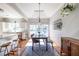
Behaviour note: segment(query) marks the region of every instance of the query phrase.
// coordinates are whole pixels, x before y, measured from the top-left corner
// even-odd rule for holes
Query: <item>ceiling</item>
[[[20,12],[21,10],[24,14],[25,15],[29,18],[39,18],[39,12],[34,12],[37,10],[39,10],[39,4],[37,3],[18,3],[14,4],[20,9]],[[40,18],[50,18],[60,7],[64,4],[62,3],[40,3],[40,10],[42,10],[40,13]]]
[[[0,10],[1,8],[0,13],[0,18],[22,18],[22,16],[13,8],[7,4],[5,3],[0,3]]]
[[[39,4],[37,3],[0,3],[0,9],[2,9],[3,11],[0,10],[0,17],[5,18],[23,18],[27,20],[28,18],[31,22],[38,22],[39,18],[39,12],[37,12],[39,9]],[[40,10],[41,10],[40,14],[40,18],[43,20],[44,19],[45,21],[45,18],[48,23],[48,20],[47,19],[51,17],[52,17],[52,16],[58,9],[62,7],[63,3],[40,3]],[[35,20],[32,21],[32,19],[37,19],[34,21]],[[45,22],[44,20],[43,22]]]

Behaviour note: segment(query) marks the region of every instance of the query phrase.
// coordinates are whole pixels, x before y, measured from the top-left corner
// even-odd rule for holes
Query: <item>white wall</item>
[[[2,22],[0,22],[0,33],[1,35],[3,30],[2,29]],[[0,18],[1,21],[3,19],[1,18]]]
[[[78,38],[79,40],[79,4],[77,4],[77,7],[70,15],[63,17],[60,15],[60,11],[57,11],[50,19],[50,27],[51,25],[50,29],[51,33],[49,34],[53,34],[53,32],[52,32],[54,28],[53,29],[53,24],[55,20],[62,19],[63,25],[62,31],[61,29],[62,35],[61,36],[71,37],[76,38]],[[52,38],[52,36],[49,37]]]
[[[62,18],[63,22],[62,35],[62,36],[75,38],[79,39],[79,4],[78,4],[76,9],[68,16]]]
[[[61,38],[60,40],[61,36],[61,31],[59,30],[54,30],[54,21],[57,20],[61,18],[60,12],[58,10],[50,19],[50,38],[53,42],[54,43],[53,46],[56,47],[56,48],[60,54],[60,51],[59,51],[61,47]]]
[[[39,17],[38,19],[36,18],[32,18],[28,20],[29,24],[38,24],[39,22]],[[41,24],[49,24],[49,18],[41,18],[40,21]]]
[[[0,22],[0,38],[2,35],[2,22]]]
[[[79,4],[77,4],[77,7],[70,15],[63,17],[60,15],[60,10],[59,10],[53,15],[52,16],[50,19],[50,39],[53,40],[53,41],[56,45],[57,47],[61,47],[61,37],[70,37],[79,39]],[[62,19],[63,25],[63,26],[62,30],[54,30],[54,21],[59,19]]]

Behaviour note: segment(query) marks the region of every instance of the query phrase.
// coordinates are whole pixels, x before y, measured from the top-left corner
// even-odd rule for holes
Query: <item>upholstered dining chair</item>
[[[35,39],[33,38],[34,34],[31,35],[32,43],[32,50],[34,50],[34,44],[39,43],[39,48],[40,46],[40,40]]]
[[[36,39],[33,39],[32,37],[32,51],[34,48],[34,44],[39,43],[39,48],[40,46],[40,41]]]

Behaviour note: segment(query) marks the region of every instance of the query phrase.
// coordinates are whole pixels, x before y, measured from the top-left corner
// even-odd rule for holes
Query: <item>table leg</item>
[[[32,41],[32,51],[33,49],[34,43]]]
[[[47,39],[46,40],[46,52],[48,50]]]

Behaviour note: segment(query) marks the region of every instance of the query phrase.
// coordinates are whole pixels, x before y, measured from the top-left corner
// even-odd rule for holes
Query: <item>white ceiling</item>
[[[7,4],[5,3],[0,3],[0,9],[3,9],[3,11],[0,11],[0,18],[22,18],[22,16],[13,8]]]
[[[39,4],[38,3],[0,3],[0,7],[1,9],[5,10],[2,12],[2,11],[0,11],[0,16],[1,18],[10,18],[11,19],[11,18],[15,18],[16,19],[16,18],[23,18],[26,19],[26,20],[29,19],[29,21],[33,23],[33,22],[38,22],[39,21],[39,12],[35,12],[35,10],[39,10]],[[60,8],[63,6],[63,3],[42,3],[40,4],[40,10],[43,10],[43,12],[40,12],[40,17],[43,24],[43,22],[46,22],[47,23],[49,20],[47,20],[48,19]],[[46,19],[46,20],[45,20]]]
[[[16,3],[16,5],[20,10],[20,11],[24,13],[24,15],[25,15],[29,18],[38,18],[39,17],[39,13],[38,12],[34,12],[35,10],[39,10],[39,4],[37,3]],[[64,4],[62,3],[41,3],[40,6],[40,10],[43,10],[43,12],[40,12],[40,18],[50,18],[60,7]]]

